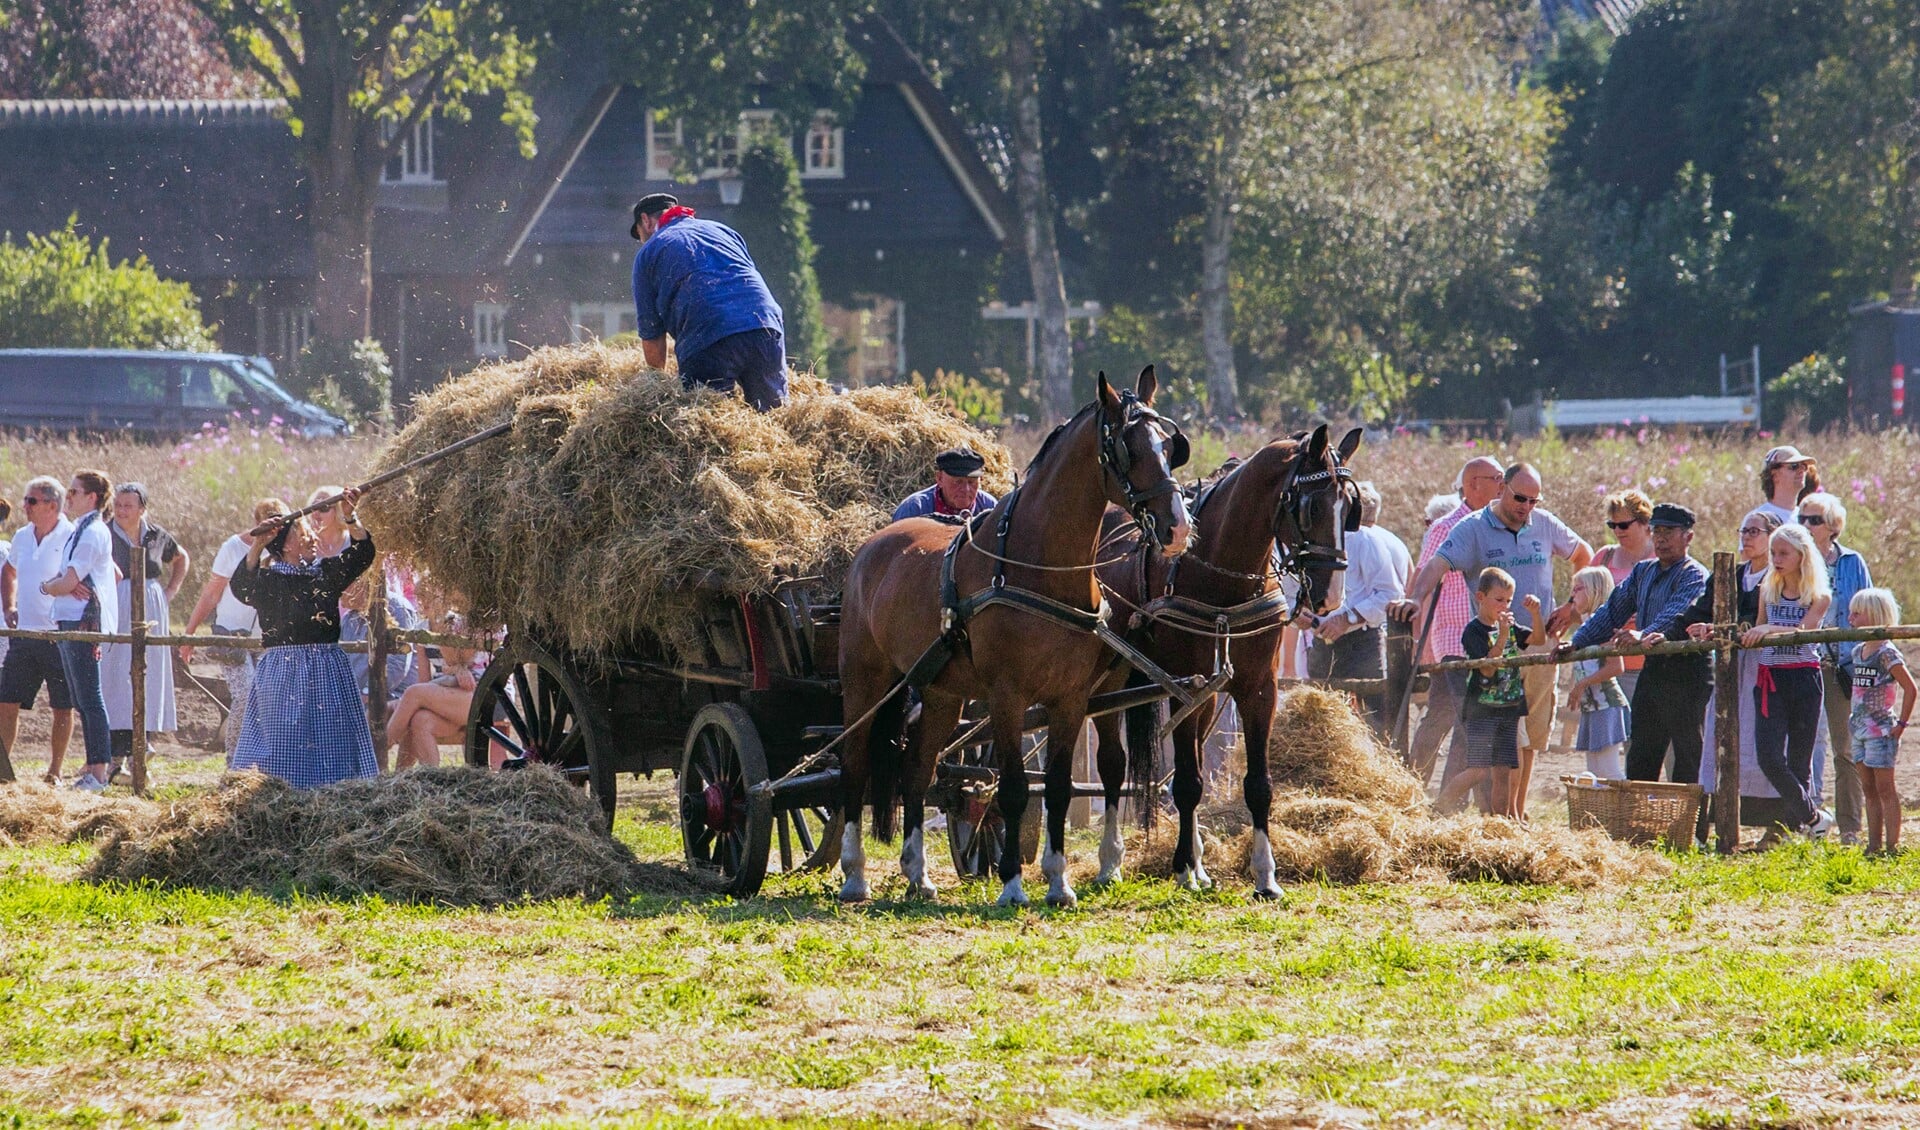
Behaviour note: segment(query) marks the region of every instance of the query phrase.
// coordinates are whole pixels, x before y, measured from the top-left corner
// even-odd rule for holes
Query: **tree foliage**
[[[160,279],[143,256],[131,261],[111,262],[105,240],[97,244],[78,233],[71,218],[64,229],[44,234],[30,234],[16,243],[10,234],[0,244],[0,348],[96,348],[208,350],[214,348],[213,335],[202,320],[198,301],[188,284]]]
[[[755,262],[784,315],[786,351],[790,361],[798,367],[823,363],[827,354],[827,340],[821,313],[820,289],[815,269],[816,250],[810,232],[810,209],[803,195],[798,165],[791,145],[783,133],[755,140],[741,156],[742,199],[733,224],[745,240]]]
[[[251,94],[254,82],[230,65],[214,26],[187,0],[13,0],[0,6],[0,98],[224,98]]]

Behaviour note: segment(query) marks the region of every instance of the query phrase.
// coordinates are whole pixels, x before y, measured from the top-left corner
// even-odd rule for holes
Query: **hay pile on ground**
[[[753,412],[738,396],[683,390],[673,374],[646,369],[639,349],[590,345],[544,349],[514,363],[488,366],[439,388],[416,403],[413,422],[384,449],[376,469],[385,470],[503,421],[513,420],[512,433],[441,461],[370,495],[363,509],[381,547],[398,551],[459,590],[477,618],[525,626],[585,654],[609,654],[658,638],[688,659],[700,660],[697,585],[732,593],[766,591],[782,566],[837,576],[860,542],[883,524],[901,497],[931,482],[933,455],[965,442],[988,456],[988,489],[1006,488],[1012,465],[1005,448],[946,409],[900,389],[866,389],[838,397],[816,378],[796,378],[791,404],[769,413]]]
[[[1281,882],[1490,881],[1587,887],[1616,884],[1668,873],[1672,866],[1655,853],[1613,841],[1599,830],[1573,831],[1536,822],[1528,827],[1474,813],[1445,818],[1434,815],[1424,790],[1391,752],[1382,748],[1340,695],[1314,688],[1294,688],[1282,697],[1268,749],[1276,791],[1268,831]],[[1244,877],[1252,842],[1244,803],[1223,800],[1204,813],[1207,867]],[[1156,836],[1155,849],[1138,864],[1143,871],[1170,873],[1172,836]]]
[[[447,766],[301,791],[258,773],[231,774],[214,792],[177,802],[161,818],[105,844],[86,874],[93,879],[145,880],[210,889],[382,896],[395,901],[491,906],[531,899],[604,896],[625,890],[636,864],[630,850],[598,830],[598,805],[552,770],[537,767],[518,773],[489,773]]]
[[[51,843],[70,843],[126,834],[153,821],[159,810],[150,802],[130,797],[111,797],[23,782],[0,785],[0,848]]]

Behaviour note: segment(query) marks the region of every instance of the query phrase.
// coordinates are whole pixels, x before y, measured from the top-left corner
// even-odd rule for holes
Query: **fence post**
[[[385,735],[387,716],[387,659],[391,649],[387,581],[383,562],[377,560],[372,567],[374,576],[369,586],[371,595],[367,616],[370,647],[367,672],[367,714],[371,737],[375,746],[379,773],[389,772],[389,755]]]
[[[130,768],[134,794],[144,796],[147,792],[147,712],[146,673],[147,669],[146,616],[147,554],[144,546],[137,544],[131,547],[129,585],[129,618],[132,638],[130,667],[131,687],[131,735]]]
[[[1382,707],[1391,713],[1385,720],[1392,746],[1405,761],[1408,755],[1411,684],[1414,677],[1414,642],[1412,622],[1389,618],[1386,623],[1386,657],[1385,672],[1387,689],[1381,697]]]
[[[1716,791],[1714,801],[1716,850],[1728,856],[1737,849],[1740,833],[1740,772],[1738,654],[1735,645],[1738,585],[1734,553],[1722,551],[1714,555],[1714,622],[1716,631],[1727,633],[1715,653],[1715,677]]]

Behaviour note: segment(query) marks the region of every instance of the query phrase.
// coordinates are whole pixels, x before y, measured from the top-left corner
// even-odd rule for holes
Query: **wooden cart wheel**
[[[506,754],[509,767],[535,763],[547,764],[590,792],[603,811],[606,829],[611,830],[618,793],[612,764],[611,720],[603,704],[587,690],[590,684],[551,653],[529,642],[509,640],[476,683],[466,731],[466,761],[471,767],[486,768],[491,764],[490,753],[496,745]]]
[[[754,794],[754,787],[768,781],[766,754],[751,717],[744,708],[734,703],[714,703],[700,709],[689,728],[678,784],[682,837],[689,869],[702,883],[740,898],[756,894],[766,874],[773,821],[772,797]]]
[[[994,874],[1004,843],[1004,818],[997,807],[996,787],[963,786],[955,790],[956,800],[940,809],[946,818],[947,834],[951,857],[956,873],[963,878],[987,877]],[[1022,852],[1025,863],[1030,864],[1038,857],[1040,835],[1043,830],[1043,805],[1037,797],[1031,797],[1021,820]],[[993,767],[997,764],[991,742],[963,749],[957,756],[961,765]]]
[[[776,809],[774,816],[781,871],[785,872],[826,870],[838,865],[845,815],[835,807],[807,806]]]

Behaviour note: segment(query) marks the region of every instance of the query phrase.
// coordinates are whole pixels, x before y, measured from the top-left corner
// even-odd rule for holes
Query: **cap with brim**
[[[1673,527],[1690,529],[1694,527],[1696,520],[1695,514],[1688,508],[1677,504],[1661,503],[1653,508],[1649,523],[1650,527]]]
[[[985,458],[968,448],[962,447],[941,452],[935,459],[935,466],[939,471],[952,476],[966,478],[977,478],[982,476]]]
[[[1811,462],[1811,457],[1806,455],[1791,445],[1782,445],[1768,451],[1764,459],[1765,465],[1777,465],[1786,463],[1805,462]]]
[[[652,193],[643,197],[633,208],[633,218],[629,233],[636,241],[642,238],[639,228],[640,222],[644,216],[656,215],[679,204],[677,197],[668,193]]]

